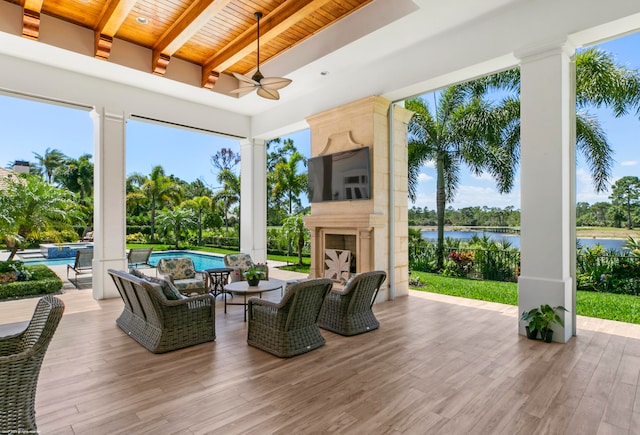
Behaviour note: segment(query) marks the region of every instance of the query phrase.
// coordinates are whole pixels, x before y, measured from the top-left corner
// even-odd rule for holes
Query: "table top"
[[[227,291],[237,293],[245,293],[249,294],[275,290],[282,288],[286,285],[286,281],[281,280],[272,278],[268,280],[260,280],[258,286],[249,286],[247,281],[240,281],[234,282],[224,285],[224,290]]]

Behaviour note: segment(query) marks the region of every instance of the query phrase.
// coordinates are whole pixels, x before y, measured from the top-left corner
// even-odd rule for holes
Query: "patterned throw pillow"
[[[136,268],[130,268],[129,271],[130,274],[138,278],[145,279],[148,277],[140,271]]]
[[[170,281],[163,279],[153,277],[149,276],[144,276],[144,279],[150,282],[154,283],[159,284],[165,296],[168,300],[180,300],[185,298]]]

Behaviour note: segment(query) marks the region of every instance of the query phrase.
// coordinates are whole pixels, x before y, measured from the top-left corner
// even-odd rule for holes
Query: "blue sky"
[[[0,164],[3,168],[15,160],[35,161],[33,152],[43,155],[47,148],[60,150],[70,157],[76,158],[85,153],[93,154],[93,123],[88,112],[23,99],[0,95]],[[162,165],[166,172],[187,181],[202,180],[215,190],[217,185],[210,161],[211,156],[225,146],[239,151],[238,141],[204,133],[130,120],[127,125],[127,174],[138,172],[147,175],[155,165]],[[632,115],[617,119],[610,116],[606,111],[592,109],[592,113],[597,114],[608,136],[609,141],[614,150],[613,181],[627,175],[640,177],[640,121]],[[519,176],[511,194],[501,196],[496,190],[494,181],[488,176],[475,177],[465,170],[461,175],[461,182],[455,201],[450,205],[456,208],[473,206],[504,207],[509,206],[520,207]],[[603,49],[615,54],[619,63],[634,69],[640,69],[640,33],[598,45]],[[588,172],[582,160],[578,158],[577,177],[577,200],[592,204],[599,201],[608,201],[608,193],[596,194],[593,189]],[[435,170],[428,165],[421,170],[418,197],[414,205],[435,209]],[[310,132],[306,130],[288,136],[305,156],[310,156]]]

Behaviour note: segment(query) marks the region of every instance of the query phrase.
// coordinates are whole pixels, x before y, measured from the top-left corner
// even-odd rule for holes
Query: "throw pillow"
[[[159,284],[165,296],[168,300],[180,300],[185,298],[171,282],[167,280],[148,276],[146,277],[147,281]]]
[[[140,271],[136,268],[130,268],[129,271],[130,274],[138,278],[145,279],[148,277]]]

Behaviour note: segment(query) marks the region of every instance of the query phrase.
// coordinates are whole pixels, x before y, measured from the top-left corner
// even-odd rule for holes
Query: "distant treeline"
[[[460,226],[507,226],[518,227],[520,224],[520,211],[511,206],[505,208],[491,207],[479,207],[468,207],[456,210],[451,207],[447,208],[445,214],[445,225]],[[408,214],[409,226],[437,226],[436,210],[430,210],[426,207],[422,208],[415,206],[409,209]]]
[[[512,206],[504,208],[482,206],[476,206],[459,209],[447,208],[445,214],[445,225],[460,226],[501,226],[520,227],[520,211]],[[577,202],[576,207],[576,226],[593,226],[620,228],[627,225],[627,212],[626,207],[606,202],[598,202],[591,205],[585,202]],[[409,226],[437,226],[436,211],[414,206],[408,210]],[[632,226],[634,228],[640,227],[640,204],[631,204],[629,208]]]

